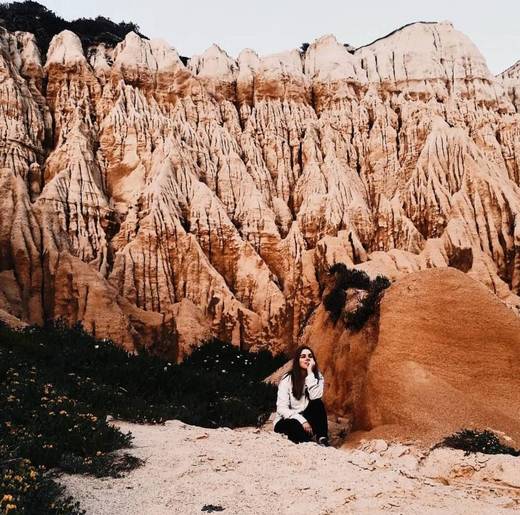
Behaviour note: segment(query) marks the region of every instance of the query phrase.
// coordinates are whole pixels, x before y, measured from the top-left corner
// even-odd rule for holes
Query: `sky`
[[[189,56],[201,53],[214,42],[235,58],[243,48],[251,48],[263,55],[299,47],[304,42],[310,42],[325,34],[334,34],[340,42],[350,44],[356,47],[364,45],[408,23],[416,21],[451,21],[456,29],[466,34],[477,46],[485,58],[491,71],[498,74],[520,59],[520,0],[359,0],[353,1],[343,0],[169,0],[37,0],[66,20],[82,17],[106,16],[116,22],[131,21],[139,25],[142,33],[151,38],[163,38],[182,55]]]

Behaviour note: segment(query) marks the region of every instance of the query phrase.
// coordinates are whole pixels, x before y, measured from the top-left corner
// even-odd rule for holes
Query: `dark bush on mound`
[[[355,269],[349,269],[342,263],[336,263],[330,268],[329,273],[335,277],[335,285],[323,299],[325,308],[330,314],[331,318],[335,323],[343,316],[346,327],[353,331],[359,331],[370,317],[378,308],[382,291],[390,286],[390,282],[385,276],[378,276],[373,280],[363,271]],[[347,301],[347,290],[352,288],[367,291],[367,295],[363,298],[355,311],[349,312],[344,312],[344,308]]]
[[[353,269],[349,269],[342,263],[336,263],[330,268],[329,273],[335,275],[336,283],[336,287],[339,288],[346,289],[351,288],[368,290],[371,287],[372,283],[367,273],[361,270]]]
[[[514,456],[520,456],[520,451],[508,446],[502,444],[498,436],[491,431],[487,430],[480,431],[478,430],[465,429],[445,438],[438,444],[434,447],[448,447],[465,451],[466,455],[478,452],[486,454],[508,454]]]
[[[221,342],[213,341],[201,346],[184,363],[177,365],[144,352],[133,356],[108,341],[100,341],[87,334],[80,326],[69,328],[59,322],[42,327],[30,327],[16,332],[0,323],[0,461],[4,490],[15,506],[29,505],[36,498],[43,508],[37,513],[46,513],[45,507],[54,503],[56,509],[47,513],[79,513],[70,500],[60,498],[61,491],[47,471],[53,468],[63,471],[115,477],[140,465],[140,460],[126,453],[114,452],[131,446],[131,436],[106,423],[107,415],[136,422],[160,422],[173,418],[206,427],[257,425],[265,421],[275,404],[276,388],[261,381],[283,364],[287,358],[281,356],[273,358],[268,352],[250,353]],[[23,477],[27,487],[22,494],[11,485],[12,477]],[[19,472],[13,471],[13,467],[22,467]],[[63,506],[62,512],[56,506]]]
[[[333,288],[324,298],[324,304],[325,308],[329,313],[335,324],[338,321],[342,314],[346,301],[347,297],[345,289],[339,288]]]
[[[34,1],[4,3],[0,5],[0,25],[11,31],[23,31],[32,32],[35,36],[42,55],[45,56],[53,36],[66,29],[70,30],[76,33],[82,42],[84,49],[93,44],[102,42],[111,47],[122,41],[128,32],[133,31],[139,34],[139,28],[136,24],[123,22],[115,23],[105,17],[99,16],[94,19],[81,18],[70,22],[63,19],[44,6]]]
[[[368,290],[368,294],[354,311],[345,313],[346,327],[353,331],[359,331],[374,312],[376,311],[378,303],[380,291],[373,288]]]

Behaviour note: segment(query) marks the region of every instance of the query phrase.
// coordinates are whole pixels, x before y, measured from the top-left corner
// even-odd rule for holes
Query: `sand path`
[[[392,512],[397,513],[451,513],[483,514],[511,513],[520,508],[520,458],[477,455],[465,458],[462,452],[443,449],[424,453],[412,447],[399,444],[388,445],[382,440],[371,441],[361,449],[349,450],[320,447],[314,444],[293,445],[280,435],[252,428],[211,430],[188,425],[177,421],[169,421],[163,426],[144,426],[117,421],[116,425],[124,431],[131,431],[135,438],[132,454],[146,460],[146,464],[120,479],[99,479],[83,476],[63,476],[62,481],[88,514],[126,515],[197,514],[208,512],[214,507],[226,514],[331,514]]]

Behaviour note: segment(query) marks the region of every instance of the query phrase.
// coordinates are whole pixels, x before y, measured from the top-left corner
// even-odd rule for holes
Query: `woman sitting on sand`
[[[294,357],[291,371],[283,376],[278,386],[277,407],[277,413],[274,422],[274,432],[286,434],[293,443],[308,442],[314,439],[321,445],[328,445],[328,426],[326,413],[322,398],[324,387],[324,379],[318,368],[313,351],[307,345],[297,348]]]

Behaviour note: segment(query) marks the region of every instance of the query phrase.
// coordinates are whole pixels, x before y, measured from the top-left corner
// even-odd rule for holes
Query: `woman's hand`
[[[313,433],[312,428],[308,422],[306,422],[302,424],[305,431],[307,433],[308,433],[311,437]]]
[[[314,372],[315,360],[311,357],[308,364],[307,369],[307,374],[310,375]]]

